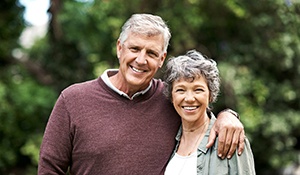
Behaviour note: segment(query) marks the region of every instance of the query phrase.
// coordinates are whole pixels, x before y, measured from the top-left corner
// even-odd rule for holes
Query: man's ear
[[[122,47],[122,45],[119,39],[118,39],[116,44],[117,54],[118,60],[120,58],[120,54]]]
[[[167,52],[166,52],[162,55],[161,60],[159,66],[160,69],[163,65],[167,55]]]

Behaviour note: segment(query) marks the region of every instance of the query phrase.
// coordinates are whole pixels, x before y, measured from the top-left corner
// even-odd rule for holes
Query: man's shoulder
[[[159,86],[157,87],[162,87],[162,89],[165,85],[165,83],[160,79],[158,79],[154,78],[153,81],[154,85]]]
[[[83,82],[75,83],[65,88],[62,92],[64,94],[74,94],[74,93],[76,94],[88,91],[95,88],[95,85],[96,87],[98,83],[97,82],[98,79],[92,79],[94,80],[90,80]]]

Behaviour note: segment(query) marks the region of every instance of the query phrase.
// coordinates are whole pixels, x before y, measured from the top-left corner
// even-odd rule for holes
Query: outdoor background
[[[17,175],[32,175],[36,173],[39,149],[46,123],[53,106],[61,90],[71,84],[88,80],[98,77],[104,69],[118,66],[115,44],[122,25],[133,13],[150,13],[160,15],[168,24],[172,32],[172,36],[168,52],[168,57],[183,54],[190,49],[196,49],[218,62],[218,66],[221,72],[222,87],[218,102],[214,106],[215,113],[227,107],[232,108],[239,113],[254,153],[256,170],[258,175],[292,174],[300,163],[300,28],[300,0],[261,0],[257,1],[245,0],[111,0],[50,0],[51,6],[48,10],[48,23],[35,25],[29,22],[25,14],[25,2],[35,0],[1,0],[0,5],[0,174]],[[42,4],[33,10],[39,10],[47,0],[37,0]],[[157,75],[158,79],[163,75],[161,71]]]

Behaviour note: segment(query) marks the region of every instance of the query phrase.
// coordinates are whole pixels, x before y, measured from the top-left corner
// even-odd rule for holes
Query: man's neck
[[[143,91],[149,88],[149,83],[148,85],[144,87],[134,86],[129,86],[127,82],[124,82],[124,79],[120,76],[122,76],[119,72],[110,76],[108,74],[110,82],[112,83],[114,87],[115,87],[119,90],[125,93],[131,98],[132,98],[132,96],[138,92]]]

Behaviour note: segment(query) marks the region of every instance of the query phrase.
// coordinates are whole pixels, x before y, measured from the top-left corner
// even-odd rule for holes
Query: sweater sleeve
[[[43,139],[40,150],[40,155],[38,169],[38,175],[47,174],[66,174],[71,161],[72,142],[70,130],[70,118],[67,110],[65,104],[65,100],[63,94],[61,94],[56,103],[49,118],[45,131]]]

